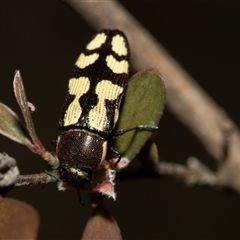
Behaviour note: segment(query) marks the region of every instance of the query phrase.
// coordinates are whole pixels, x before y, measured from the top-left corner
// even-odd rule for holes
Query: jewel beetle
[[[94,171],[104,162],[109,151],[116,156],[119,162],[121,157],[118,151],[108,146],[108,141],[134,129],[152,131],[157,129],[157,127],[141,125],[131,129],[125,130],[115,131],[115,127],[119,117],[119,110],[122,98],[127,86],[129,70],[129,59],[130,53],[128,41],[124,33],[119,30],[114,30],[104,29],[98,33],[87,45],[85,51],[81,53],[75,64],[68,83],[68,91],[62,109],[59,120],[59,128],[60,132],[56,144],[56,153],[60,162],[59,169],[60,179],[73,187],[80,188],[92,182]]]

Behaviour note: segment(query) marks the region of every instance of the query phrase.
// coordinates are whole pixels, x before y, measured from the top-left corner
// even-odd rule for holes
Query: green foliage
[[[140,72],[136,74],[130,79],[120,112],[120,115],[117,127],[118,130],[123,129],[130,129],[134,127],[139,125],[143,125],[158,126],[161,117],[164,109],[165,97],[165,87],[158,69],[148,69]],[[135,158],[152,134],[151,132],[147,131],[142,131],[134,130],[127,133],[115,140],[114,147],[121,153],[122,157],[125,157],[131,160]]]
[[[0,103],[0,133],[5,136],[11,139],[12,140],[24,145],[28,145],[28,144],[30,141],[27,133],[24,126],[16,114],[8,107],[2,103]]]

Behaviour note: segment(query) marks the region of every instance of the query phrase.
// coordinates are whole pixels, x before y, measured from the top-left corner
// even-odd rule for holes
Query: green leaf
[[[21,75],[19,70],[16,70],[15,72],[13,84],[15,96],[23,115],[26,126],[27,129],[29,134],[32,141],[32,143],[27,145],[28,148],[33,152],[39,155],[47,161],[49,165],[54,166],[58,164],[58,162],[57,158],[47,151],[46,150],[41,142],[38,137],[35,130],[34,125],[29,107],[34,112],[35,108],[33,104],[29,102],[28,102]]]
[[[14,91],[15,96],[23,115],[25,123],[32,140],[34,143],[39,142],[39,140],[36,133],[33,122],[30,110],[29,111],[29,103],[27,99],[26,93],[24,88],[23,81],[21,77],[20,72],[19,70],[16,70],[13,83]],[[32,104],[30,105],[31,107],[32,105]]]
[[[164,109],[165,99],[165,88],[160,73],[158,69],[148,69],[140,72],[136,74],[130,79],[125,96],[123,100],[122,106],[120,110],[120,115],[116,130],[125,129],[130,129],[135,127],[139,125],[143,125],[158,126],[161,117]],[[120,152],[122,157],[125,157],[131,160],[135,158],[152,134],[152,132],[146,131],[142,131],[134,130],[124,134],[124,135],[115,140],[114,147]]]
[[[19,143],[27,146],[31,143],[26,130],[24,126],[16,114],[8,107],[2,103],[0,103],[0,133],[5,136]]]

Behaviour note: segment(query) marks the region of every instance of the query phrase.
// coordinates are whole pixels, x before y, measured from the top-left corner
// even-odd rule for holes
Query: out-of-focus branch
[[[20,173],[19,172],[19,171],[16,160],[11,157],[5,153],[0,153],[0,188],[9,187],[13,185],[17,182]]]
[[[132,64],[135,69],[139,70],[151,67],[159,67],[165,83],[167,91],[167,104],[169,108],[183,124],[187,126],[197,137],[207,150],[219,163],[219,167],[216,175],[222,186],[229,187],[240,193],[240,138],[239,131],[223,110],[212,100],[196,82],[180,65],[153,37],[149,32],[145,29],[117,2],[112,0],[106,1],[94,1],[88,0],[80,1],[66,0],[66,2],[74,8],[78,13],[88,21],[88,23],[98,30],[104,28],[117,28],[123,30],[128,37],[131,49],[132,58]],[[221,162],[222,156],[222,145],[224,137],[224,131],[229,131],[234,129],[231,135],[231,142],[228,156],[224,162]]]
[[[187,160],[187,166],[181,165],[181,164],[165,162],[161,162],[158,166],[158,173],[165,176],[169,176],[175,178],[177,178],[185,182],[186,184],[191,185],[200,185],[207,186],[222,187],[220,182],[218,182],[218,180],[214,172],[213,172],[199,161],[198,159],[192,157]]]

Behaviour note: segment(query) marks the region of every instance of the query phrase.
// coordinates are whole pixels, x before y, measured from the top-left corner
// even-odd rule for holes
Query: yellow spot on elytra
[[[119,115],[119,110],[117,109],[115,109],[114,120],[114,128],[115,126],[115,125],[117,122]]]
[[[92,64],[98,59],[99,55],[100,54],[94,53],[90,55],[86,56],[82,53],[82,55],[81,53],[75,64],[80,68],[82,69]]]
[[[123,88],[120,86],[116,84],[113,84],[111,81],[107,80],[103,80],[99,82],[96,87],[96,91],[95,91],[98,96],[99,99],[106,100],[104,99],[111,100],[116,100],[121,93],[123,92]]]
[[[102,144],[103,149],[102,153],[101,162],[99,165],[106,159],[107,149],[107,141],[103,142],[103,146]]]
[[[117,35],[112,38],[112,50],[120,56],[126,56],[128,52],[126,46],[126,42],[124,38],[120,35]]]
[[[66,111],[64,118],[64,126],[73,125],[71,124],[76,124],[82,112],[82,110],[79,103],[79,99],[82,95],[88,91],[90,86],[90,82],[88,78],[86,77],[79,77],[78,79],[74,78],[70,79],[69,82],[69,94],[74,95],[75,95],[75,97],[73,101],[71,102]]]
[[[120,74],[124,73],[128,73],[129,66],[128,61],[124,60],[120,61],[117,61],[112,55],[108,55],[106,58],[106,62],[108,67],[115,73]]]
[[[105,42],[107,37],[105,33],[100,33],[98,34],[97,34],[95,38],[88,44],[86,48],[89,50],[93,50],[98,48]]]
[[[89,124],[95,128],[100,131],[104,131],[107,125],[107,109],[106,109],[104,101],[107,100],[116,100],[123,91],[123,88],[115,84],[108,80],[102,80],[102,81],[98,83],[96,87],[96,91],[95,91],[98,96],[98,103],[89,113]],[[118,118],[118,110],[116,110],[114,116],[114,123],[116,123]]]

